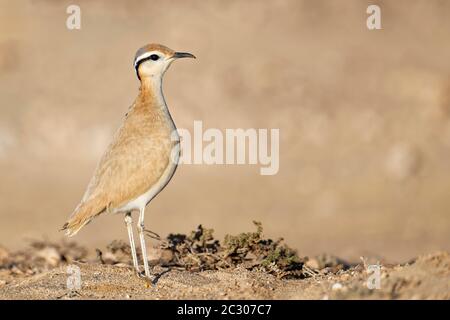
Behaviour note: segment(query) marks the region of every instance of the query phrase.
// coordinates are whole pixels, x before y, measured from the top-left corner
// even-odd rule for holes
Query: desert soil
[[[448,252],[442,252],[421,256],[407,263],[392,265],[385,262],[381,263],[380,289],[368,289],[367,282],[371,275],[367,271],[368,260],[364,259],[345,268],[337,263],[328,262],[328,268],[323,264],[324,258],[309,258],[305,264],[311,272],[310,276],[287,278],[259,269],[250,269],[244,265],[222,269],[201,271],[184,270],[178,267],[164,267],[158,264],[153,267],[153,273],[156,277],[153,283],[149,283],[137,276],[129,263],[118,262],[110,263],[111,253],[105,252],[102,258],[88,259],[83,262],[66,261],[70,250],[85,254],[84,249],[72,244],[68,249],[63,247],[45,246],[41,246],[18,252],[10,252],[3,248],[0,251],[0,299],[450,299],[450,256]],[[80,290],[69,290],[66,284],[69,276],[68,268],[71,264],[80,267],[81,285]],[[34,256],[29,256],[32,251]]]

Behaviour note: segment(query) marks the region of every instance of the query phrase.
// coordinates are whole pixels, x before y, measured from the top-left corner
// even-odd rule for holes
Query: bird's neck
[[[169,127],[173,129],[175,125],[171,116],[164,97],[162,87],[162,75],[157,77],[145,77],[141,78],[141,83],[140,92],[136,101],[133,108],[137,113],[143,113],[154,118],[166,119],[165,123],[170,125]]]
[[[138,99],[141,101],[143,106],[151,107],[155,108],[159,107],[163,108],[167,108],[162,89],[162,76],[155,76],[151,77],[142,77],[141,81],[140,91]]]

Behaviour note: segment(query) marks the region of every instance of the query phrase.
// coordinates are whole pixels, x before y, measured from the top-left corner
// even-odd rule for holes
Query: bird
[[[126,114],[124,120],[98,163],[81,201],[72,213],[62,228],[67,236],[72,237],[82,228],[96,217],[103,213],[124,214],[124,220],[128,233],[134,269],[138,275],[147,279],[151,279],[145,241],[145,232],[149,232],[144,226],[145,210],[148,203],[161,192],[170,181],[176,170],[180,156],[180,137],[170,113],[163,94],[162,86],[164,74],[175,60],[182,58],[196,58],[193,54],[186,52],[177,52],[163,45],[152,43],[144,46],[137,50],[134,60],[134,68],[140,83],[139,93]],[[137,227],[144,269],[142,274],[137,257],[133,228],[132,212],[139,211]]]

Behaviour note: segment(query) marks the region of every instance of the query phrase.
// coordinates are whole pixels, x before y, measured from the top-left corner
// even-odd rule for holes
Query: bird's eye
[[[160,58],[157,54],[152,54],[150,57],[151,60],[156,61]]]

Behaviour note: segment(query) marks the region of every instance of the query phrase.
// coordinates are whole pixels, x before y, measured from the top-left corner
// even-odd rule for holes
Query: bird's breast
[[[128,184],[139,184],[143,187],[139,193],[135,193],[135,197],[115,208],[114,212],[120,212],[143,208],[149,202],[165,187],[172,177],[176,169],[178,163],[180,151],[179,137],[171,117],[163,112],[142,114],[139,117],[135,114],[130,114],[125,125],[124,131],[128,133],[126,137],[122,136],[121,142],[122,146],[120,154],[127,159],[120,163],[127,166],[129,170],[118,170],[125,172],[133,172],[132,176],[124,177]]]

